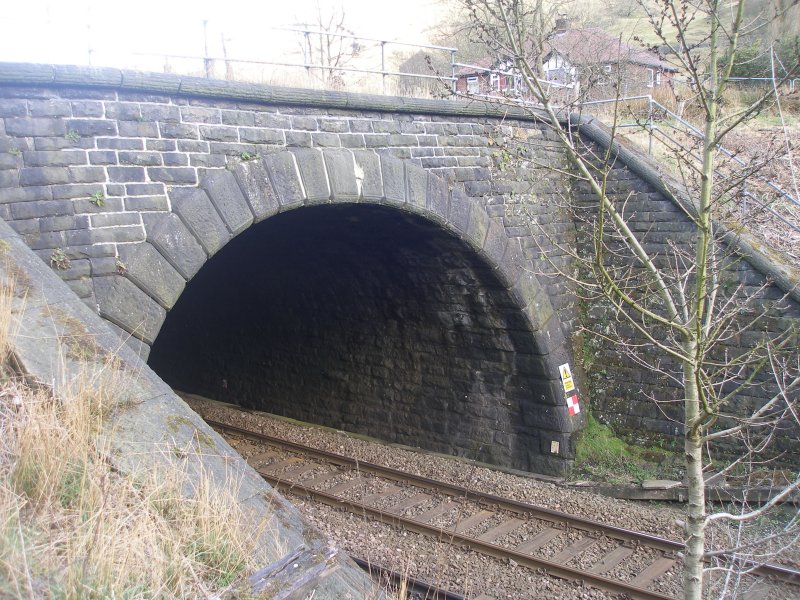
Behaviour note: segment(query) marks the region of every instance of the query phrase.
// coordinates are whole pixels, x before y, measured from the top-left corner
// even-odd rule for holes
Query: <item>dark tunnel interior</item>
[[[522,315],[492,269],[461,240],[423,218],[386,207],[359,205],[327,205],[288,211],[247,229],[211,258],[190,283],[168,316],[150,354],[149,365],[174,388],[264,411],[401,443],[526,470],[531,455],[539,453],[538,431],[525,425],[525,412],[535,410],[530,393],[536,382],[530,359],[538,353]]]

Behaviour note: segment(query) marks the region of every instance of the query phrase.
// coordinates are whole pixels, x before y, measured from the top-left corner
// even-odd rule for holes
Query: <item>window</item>
[[[655,73],[654,69],[648,68],[645,70],[647,71],[646,86],[646,87],[651,88],[654,86],[655,77]]]
[[[662,81],[662,73],[661,71],[657,71],[655,75],[655,84],[657,85],[661,85]]]
[[[467,93],[479,93],[479,83],[478,77],[467,77]]]
[[[613,73],[612,72],[612,65],[608,64],[603,66],[603,72],[607,74]]]
[[[490,75],[490,85],[491,89],[495,90],[499,90],[500,88],[500,78],[499,74],[493,73],[491,74]]]

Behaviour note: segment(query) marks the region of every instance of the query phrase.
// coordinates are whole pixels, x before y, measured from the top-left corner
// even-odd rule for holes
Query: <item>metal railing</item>
[[[661,136],[694,158],[700,160],[699,156],[694,155],[686,145],[663,131],[657,122],[667,122],[672,129],[677,129],[676,124],[683,127],[686,133],[700,140],[706,139],[704,133],[699,129],[656,100],[650,95],[643,95],[611,99],[588,101],[580,103],[581,107],[613,103],[617,104],[630,101],[647,100],[647,119],[643,122],[618,125],[618,127],[639,128],[645,129],[649,134],[648,154],[652,154],[652,146],[653,136]],[[745,198],[751,200],[795,231],[800,233],[800,226],[790,221],[747,189],[743,189],[742,194]],[[752,175],[758,180],[778,194],[778,198],[783,198],[795,205],[800,207],[800,200],[774,182],[761,175]],[[737,155],[737,153],[718,144],[717,150],[728,157],[732,161],[744,172],[749,165]],[[656,119],[654,115],[658,111],[664,115],[665,119]],[[716,175],[724,175],[717,170]]]

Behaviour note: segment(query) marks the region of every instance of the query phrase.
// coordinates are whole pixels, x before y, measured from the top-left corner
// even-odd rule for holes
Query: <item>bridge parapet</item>
[[[275,88],[163,75],[40,65],[0,65],[0,120],[0,214],[82,299],[106,318],[144,355],[158,335],[165,318],[202,267],[239,235],[262,222],[297,210],[329,205],[361,205],[387,208],[434,223],[489,266],[524,320],[530,345],[509,368],[538,374],[526,392],[537,407],[524,426],[535,432],[535,454],[546,457],[536,468],[530,455],[514,466],[562,471],[570,459],[577,420],[567,415],[556,366],[570,361],[580,308],[569,282],[543,274],[552,271],[548,259],[567,269],[572,259],[553,242],[575,247],[579,234],[569,214],[560,209],[564,196],[583,193],[568,178],[551,169],[569,169],[560,150],[543,126],[524,113],[477,103],[419,100]],[[604,348],[593,357],[599,372],[613,366],[617,375],[596,377],[595,405],[608,420],[632,429],[643,428],[681,435],[669,415],[655,415],[647,395],[668,396],[672,388]],[[687,238],[692,229],[683,209],[661,195],[658,178],[625,149],[609,180],[611,193],[626,197],[648,245],[656,250]],[[503,137],[525,142],[524,167],[507,172]],[[743,262],[739,276],[757,288],[764,275]],[[601,329],[605,316],[588,308],[585,325]],[[796,304],[791,304],[775,328],[799,317]]]

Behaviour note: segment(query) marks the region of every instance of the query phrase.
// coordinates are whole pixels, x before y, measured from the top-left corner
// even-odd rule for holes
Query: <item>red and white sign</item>
[[[568,410],[570,416],[574,416],[580,412],[579,400],[577,394],[567,397],[566,401]]]

